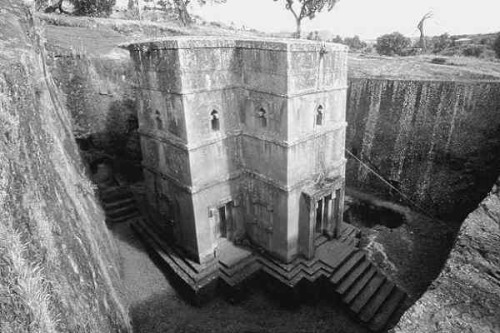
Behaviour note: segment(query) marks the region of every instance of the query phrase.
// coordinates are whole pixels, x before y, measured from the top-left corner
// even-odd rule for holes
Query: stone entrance
[[[214,234],[214,238],[218,241],[221,239],[232,240],[234,239],[234,226],[233,215],[234,205],[233,201],[230,201],[210,210],[212,215],[211,222],[213,225]]]
[[[330,239],[339,238],[340,234],[340,227],[342,222],[344,199],[344,182],[343,178],[339,177],[335,179],[329,179],[319,182],[304,190],[303,195],[304,206],[307,213],[307,218],[301,221],[304,237],[299,240],[304,250],[302,254],[307,258],[313,258],[316,246],[314,240],[319,236],[324,235]]]

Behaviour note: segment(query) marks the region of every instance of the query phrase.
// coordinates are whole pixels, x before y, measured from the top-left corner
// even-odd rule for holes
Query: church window
[[[219,131],[220,127],[220,122],[219,115],[218,111],[214,110],[213,110],[210,115],[211,115],[211,129],[214,131]]]
[[[260,108],[257,114],[261,127],[267,127],[267,119],[266,112],[264,108]]]
[[[317,107],[316,114],[316,125],[320,126],[323,125],[324,117],[324,113],[322,104]]]

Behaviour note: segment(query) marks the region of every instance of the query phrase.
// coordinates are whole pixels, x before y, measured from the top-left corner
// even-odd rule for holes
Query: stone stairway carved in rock
[[[374,331],[379,331],[386,327],[392,317],[408,295],[392,282],[367,259],[366,254],[363,250],[356,249],[340,264],[331,276],[329,280],[334,286],[336,292],[340,295],[343,302],[348,305],[350,309],[356,317],[366,324]]]
[[[309,260],[299,256],[289,263],[284,263],[276,259],[264,251],[235,247],[227,242],[228,250],[240,253],[227,255],[223,246],[217,260],[208,265],[200,265],[186,258],[177,247],[168,243],[166,231],[156,225],[141,219],[131,224],[132,228],[139,236],[147,248],[157,256],[164,267],[174,272],[194,294],[202,294],[202,290],[220,280],[230,287],[235,287],[257,272],[261,271],[288,287],[293,288],[302,280],[313,282],[322,277],[327,278],[332,289],[356,317],[374,331],[379,331],[385,328],[397,313],[398,309],[407,296],[403,291],[394,284],[372,263],[368,259],[365,251],[358,248],[359,238],[359,229],[343,223],[341,236],[332,242],[323,236],[318,236],[315,241],[317,248],[315,257]]]
[[[106,218],[109,223],[118,223],[141,217],[133,194],[126,186],[116,186],[103,189],[100,191],[100,195],[103,207],[106,213]]]

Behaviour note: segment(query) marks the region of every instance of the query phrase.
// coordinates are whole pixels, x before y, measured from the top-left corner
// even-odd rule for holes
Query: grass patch
[[[5,218],[0,225],[0,332],[6,333],[35,332],[55,332],[58,322],[57,317],[51,309],[49,286],[39,265],[30,263],[25,257],[27,245],[21,242],[21,235],[5,223]]]

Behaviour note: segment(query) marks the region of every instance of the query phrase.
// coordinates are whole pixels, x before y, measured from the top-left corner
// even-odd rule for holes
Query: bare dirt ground
[[[364,333],[369,331],[356,323],[342,307],[323,299],[312,299],[296,306],[284,304],[266,294],[258,285],[251,286],[245,298],[237,304],[231,304],[220,296],[204,306],[196,307],[184,301],[171,285],[166,277],[153,263],[127,224],[121,224],[113,227],[112,231],[116,238],[122,259],[122,274],[126,292],[125,297],[130,305],[130,313],[135,332],[144,333],[189,332],[239,332],[254,333],[279,332],[288,333],[313,332]]]

